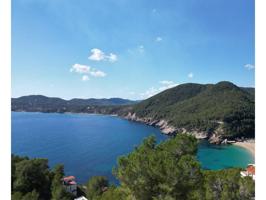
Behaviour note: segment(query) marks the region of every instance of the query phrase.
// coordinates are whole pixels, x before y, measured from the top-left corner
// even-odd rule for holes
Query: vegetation
[[[176,128],[184,128],[188,131],[197,130],[212,133],[216,132],[225,137],[250,137],[254,138],[255,128],[255,112],[254,89],[250,88],[241,88],[229,82],[221,82],[214,85],[210,84],[205,85],[188,83],[189,84],[183,84],[164,91],[134,106],[132,112],[141,118],[149,118],[155,120],[164,119]]]
[[[155,137],[149,137],[131,153],[118,159],[117,167],[114,168],[114,174],[120,181],[120,186],[109,185],[108,181],[105,177],[99,176],[91,178],[87,184],[85,194],[89,200],[182,200],[247,200],[252,199],[255,195],[254,181],[249,177],[242,178],[240,175],[240,169],[236,168],[215,171],[209,170],[203,170],[196,158],[197,148],[197,141],[194,137],[180,134],[159,144],[156,143]],[[12,199],[72,199],[61,187],[60,180],[64,174],[64,170],[62,165],[56,166],[53,170],[49,170],[47,164],[47,160],[41,159],[31,159],[12,156]]]
[[[127,105],[131,105],[137,103],[137,101],[133,101],[125,99],[118,98],[102,99],[96,99],[92,98],[88,99],[77,99],[65,100],[60,98],[48,97],[40,95],[28,95],[30,96],[25,96],[17,98],[12,98],[11,105],[12,103],[12,111],[16,111],[39,112],[57,112],[61,113],[68,112],[80,113],[78,112],[95,113],[93,112],[102,113],[104,112],[109,113],[116,110],[121,106]]]
[[[66,112],[83,113],[115,114],[121,116],[125,116],[129,113],[135,113],[137,117],[154,121],[164,119],[171,125],[179,129],[185,128],[187,132],[194,131],[203,131],[211,135],[214,133],[226,138],[234,138],[239,137],[254,138],[255,130],[255,92],[254,88],[244,88],[238,87],[232,83],[223,81],[216,84],[194,84],[192,83],[182,84],[170,89],[164,91],[146,100],[139,102],[116,98],[106,99],[73,99],[68,101],[58,98],[51,98],[39,95],[26,96],[12,99],[12,111],[49,112],[57,112],[62,113]]]
[[[54,170],[50,170],[48,166],[48,159],[30,159],[27,157],[21,157],[12,155],[12,200],[46,200],[50,199],[55,200],[73,200],[73,196],[65,191],[62,186],[61,181],[60,181],[64,174],[64,169],[62,165],[55,166]]]

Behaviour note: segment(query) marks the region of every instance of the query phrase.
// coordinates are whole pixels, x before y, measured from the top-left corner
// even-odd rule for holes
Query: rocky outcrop
[[[223,140],[224,139],[220,136],[216,134],[212,134],[208,140],[211,144],[221,144],[221,143]]]
[[[124,118],[128,120],[144,123],[148,125],[153,126],[160,128],[161,132],[167,135],[171,135],[179,133],[186,134],[190,134],[194,136],[198,139],[204,139],[208,137],[208,135],[207,133],[202,131],[196,130],[189,131],[184,128],[177,128],[171,125],[164,119],[157,120],[150,118],[142,118],[137,116],[136,113],[133,113],[129,112]]]

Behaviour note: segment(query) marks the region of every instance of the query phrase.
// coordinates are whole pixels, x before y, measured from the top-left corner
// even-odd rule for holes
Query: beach
[[[255,140],[248,140],[241,142],[237,142],[233,144],[236,145],[242,147],[246,149],[251,153],[254,158],[255,158]]]

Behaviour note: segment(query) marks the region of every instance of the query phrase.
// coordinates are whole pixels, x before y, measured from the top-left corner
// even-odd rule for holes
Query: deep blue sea
[[[116,161],[119,156],[127,154],[133,150],[145,137],[154,134],[159,142],[168,138],[161,133],[159,129],[139,123],[125,120],[115,116],[99,115],[77,114],[38,113],[12,112],[12,153],[19,155],[29,156],[31,158],[37,157],[48,158],[50,167],[60,163],[65,164],[65,175],[74,175],[79,183],[84,183],[91,177],[97,175],[107,176],[111,182],[118,183],[112,174],[112,168],[116,165]],[[211,145],[205,141],[200,142],[197,156],[204,169],[219,169],[231,167],[244,167],[249,163],[253,163],[254,159],[249,152],[242,148],[231,145],[223,146]]]

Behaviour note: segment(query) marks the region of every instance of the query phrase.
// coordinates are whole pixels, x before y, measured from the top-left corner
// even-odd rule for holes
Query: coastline
[[[117,114],[98,113],[84,113],[66,112],[62,113],[56,112],[52,112],[50,113],[68,114],[76,114],[93,115],[105,115],[114,117],[118,117],[126,120],[131,121],[137,122],[148,125],[149,126],[153,126],[155,125],[151,123],[148,123],[142,120],[137,120],[130,118],[127,117],[129,116],[120,116]],[[231,144],[244,148],[249,151],[252,156],[254,159],[255,161],[255,139],[248,139],[241,142],[236,142]],[[154,126],[156,127],[160,129],[162,134],[166,135],[170,135],[170,134],[163,131],[162,127],[158,126]],[[167,122],[166,124],[162,124],[164,125],[163,128],[169,128]],[[206,137],[198,137],[200,138],[195,137],[198,139],[206,139]],[[14,112],[29,112],[27,111],[11,111]],[[47,113],[45,112],[37,112],[40,113]],[[33,111],[31,112],[35,112],[37,111]],[[172,128],[174,127],[169,127]]]
[[[232,144],[243,148],[244,148],[250,152],[254,159],[255,159],[255,140],[253,139],[249,140],[246,140],[242,142],[237,142]]]

